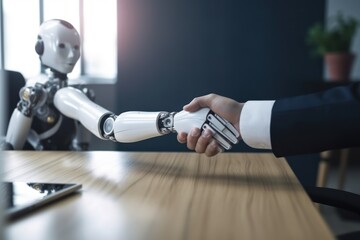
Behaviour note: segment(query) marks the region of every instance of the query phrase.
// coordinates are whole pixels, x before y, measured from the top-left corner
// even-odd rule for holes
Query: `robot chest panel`
[[[41,144],[44,150],[69,150],[73,139],[75,135],[76,129],[75,120],[62,116],[58,120],[55,124],[48,124],[35,118],[32,125],[32,130],[38,133]]]

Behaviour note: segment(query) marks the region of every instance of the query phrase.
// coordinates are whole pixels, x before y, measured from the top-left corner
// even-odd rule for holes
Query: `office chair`
[[[8,124],[13,111],[16,107],[19,100],[19,93],[20,89],[24,86],[26,82],[24,77],[20,72],[2,69],[0,71],[1,81],[4,81],[4,85],[5,89],[6,89],[4,98],[3,98],[6,104],[6,109],[4,114],[3,112],[4,122],[6,124]],[[4,132],[0,134],[5,137],[6,132],[5,132]],[[7,127],[2,128],[6,131]]]
[[[304,186],[305,190],[313,202],[330,206],[346,210],[359,215],[360,217],[360,195],[349,192],[342,190],[334,189],[323,187],[308,187]],[[351,240],[360,239],[360,231],[355,231],[357,232],[352,232],[344,234],[337,236],[337,239],[342,240]]]

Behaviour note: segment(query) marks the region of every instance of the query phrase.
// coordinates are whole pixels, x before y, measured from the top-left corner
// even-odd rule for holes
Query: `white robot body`
[[[73,119],[80,121],[82,125],[96,136],[102,139],[105,139],[101,134],[100,123],[104,116],[112,114],[111,112],[93,102],[84,94],[79,90],[71,87],[67,87],[61,89],[57,91],[54,97],[54,104],[59,111],[66,116]]]
[[[30,118],[21,113],[18,109],[15,109],[12,114],[10,123],[9,124],[6,136],[6,142],[10,143],[14,148],[15,149],[21,149],[23,146],[27,138],[29,130],[31,127],[32,122],[32,118]]]
[[[160,131],[157,123],[161,112],[145,112],[132,111],[126,112],[121,114],[116,118],[114,126],[114,134],[116,141],[126,143],[139,141],[155,137],[162,135]]]

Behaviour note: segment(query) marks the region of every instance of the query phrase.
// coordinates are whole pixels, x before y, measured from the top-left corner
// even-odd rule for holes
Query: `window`
[[[33,76],[39,73],[40,69],[39,60],[37,55],[34,50],[35,43],[39,24],[39,13],[38,0],[3,0],[3,24],[4,33],[3,31],[4,47],[4,66],[6,69],[18,71],[27,77]]]
[[[2,58],[4,62],[4,68],[21,72],[27,79],[40,74],[40,62],[34,49],[40,22],[56,18],[65,20],[69,22],[79,31],[82,41],[82,52],[81,57],[73,71],[68,75],[69,79],[78,79],[81,81],[86,79],[87,83],[115,83],[117,78],[117,0],[111,0],[101,1],[95,0],[3,0],[3,35],[4,49]]]

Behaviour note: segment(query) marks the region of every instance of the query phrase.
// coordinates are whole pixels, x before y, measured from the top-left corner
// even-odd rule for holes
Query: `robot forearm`
[[[28,136],[31,125],[33,120],[33,116],[38,109],[43,105],[47,98],[47,93],[44,89],[43,84],[38,83],[31,87],[27,86],[23,87],[19,92],[20,100],[18,103],[17,108],[15,108],[11,117],[7,131],[6,138],[5,142],[11,146],[10,148],[13,149],[18,150],[22,149]]]
[[[135,142],[159,136],[169,133],[173,130],[173,120],[172,113],[164,112],[149,112],[129,111],[121,114],[113,120],[113,124],[110,119],[104,124],[108,126],[108,130],[113,129],[113,134],[116,141],[121,142]]]
[[[28,133],[32,123],[32,118],[26,116],[16,108],[13,112],[12,116],[11,117],[6,136],[6,143],[10,144],[13,149],[18,150],[22,149],[27,138]]]

